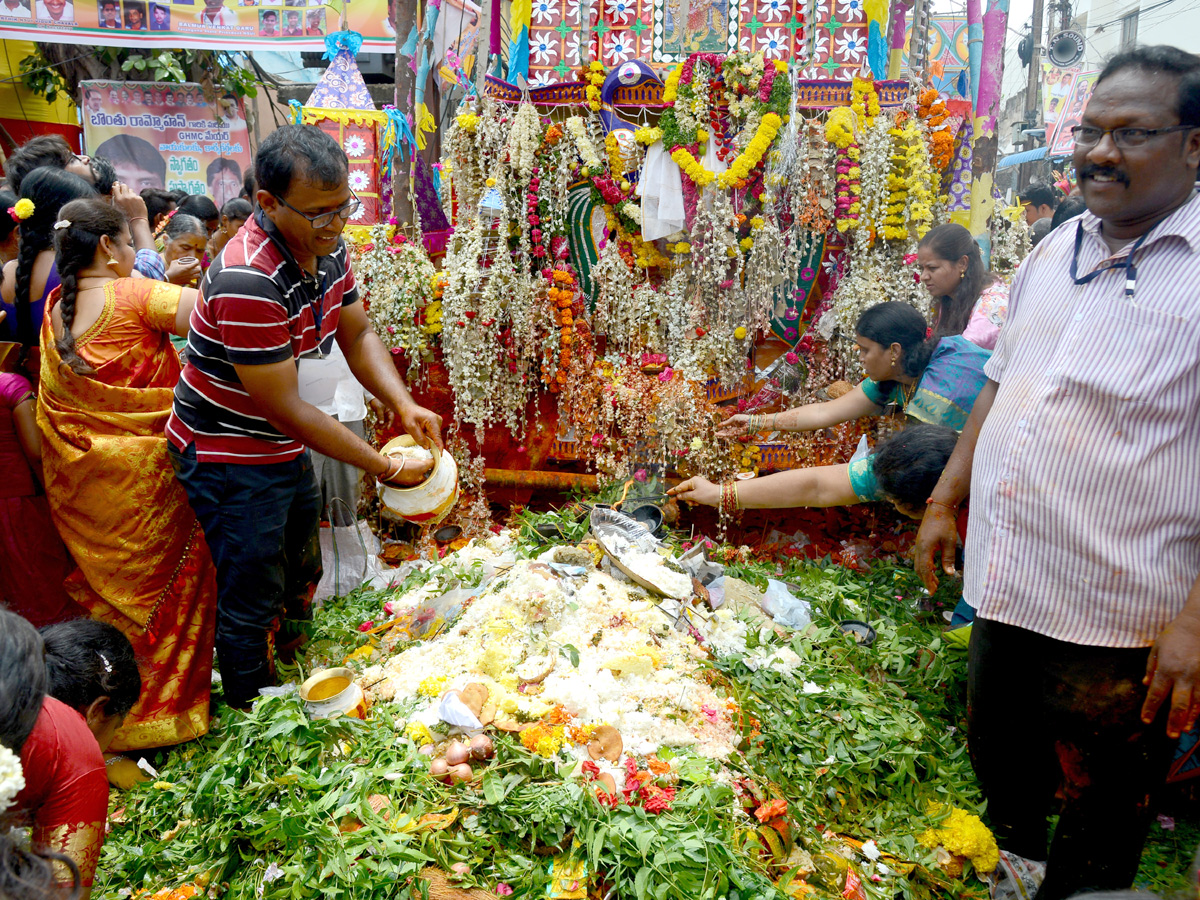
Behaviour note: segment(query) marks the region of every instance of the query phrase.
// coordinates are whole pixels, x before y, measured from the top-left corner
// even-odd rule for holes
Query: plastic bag
[[[440,595],[428,599],[396,615],[397,623],[391,630],[393,634],[402,636],[407,640],[418,640],[431,638],[441,632],[448,623],[457,619],[470,599],[479,594],[486,586],[482,584],[478,587],[462,587],[454,588]]]
[[[331,597],[344,595],[358,588],[365,582],[377,589],[389,586],[396,574],[384,568],[377,555],[381,545],[365,519],[354,526],[320,528],[320,542],[323,573],[314,595],[314,602],[318,604]]]
[[[778,624],[791,629],[803,629],[811,623],[811,607],[808,601],[797,598],[791,591],[788,585],[774,579],[768,579],[768,586],[761,602],[762,610]]]
[[[1032,900],[1045,877],[1046,863],[1033,861],[1002,850],[999,855],[999,862],[996,868],[988,877],[989,893],[992,900]]]

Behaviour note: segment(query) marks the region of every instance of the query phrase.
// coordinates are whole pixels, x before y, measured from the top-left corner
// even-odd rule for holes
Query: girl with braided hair
[[[71,200],[96,196],[93,187],[82,178],[62,169],[51,167],[40,167],[29,173],[21,182],[21,198],[33,204],[32,212],[18,222],[19,250],[17,258],[4,266],[3,283],[0,287],[0,308],[8,314],[0,326],[0,339],[17,342],[24,347],[36,346],[47,296],[59,283],[52,246],[54,223],[62,206]]]
[[[197,291],[163,282],[131,278],[135,255],[125,214],[99,200],[78,200],[64,206],[54,227],[62,287],[51,295],[41,337],[42,360],[38,412],[46,490],[55,524],[78,567],[66,580],[67,592],[95,619],[114,625],[129,638],[146,674],[143,691],[109,746],[115,752],[173,745],[207,732],[216,593],[214,569],[201,529],[171,468],[164,431],[182,365],[170,342],[171,334],[185,334]]]

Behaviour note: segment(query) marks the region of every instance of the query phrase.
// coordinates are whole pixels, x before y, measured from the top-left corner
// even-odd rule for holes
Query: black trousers
[[[1119,649],[1071,644],[1013,626],[975,618],[969,651],[968,740],[972,762],[988,802],[988,816],[1001,848],[1031,860],[1047,860],[1047,873],[1035,900],[1059,900],[1083,890],[1116,890],[1128,888],[1134,879],[1153,814],[1155,796],[1164,783],[1175,745],[1166,735],[1166,705],[1152,725],[1143,725],[1139,715],[1147,691],[1142,683],[1149,649]],[[1048,816],[1055,811],[1061,816],[1048,847]]]
[[[172,464],[204,531],[217,572],[216,650],[227,704],[240,708],[252,703],[261,688],[275,684],[274,647],[277,633],[286,620],[303,620],[311,617],[310,600],[322,573],[318,536],[321,500],[308,451],[289,462],[254,465],[197,462],[194,444],[181,453],[171,450]]]

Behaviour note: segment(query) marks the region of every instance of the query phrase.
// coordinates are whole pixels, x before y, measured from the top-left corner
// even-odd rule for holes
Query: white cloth
[[[36,7],[36,16],[38,20],[55,23],[68,24],[74,24],[74,12],[73,3],[67,2],[64,6],[62,14],[59,19],[54,19],[47,8],[44,0],[37,0]]]
[[[682,181],[682,176],[678,166],[666,150],[661,140],[648,149],[637,191],[642,199],[642,214],[643,240],[650,241],[667,237],[683,229],[685,222]]]
[[[301,358],[298,362],[298,385],[300,398],[342,422],[363,421],[367,416],[366,393],[354,377],[339,346],[335,341],[330,352],[323,358]]]
[[[0,3],[0,17],[5,17],[27,19],[31,18],[31,10],[26,6],[19,4],[14,8],[10,8],[6,3]]]

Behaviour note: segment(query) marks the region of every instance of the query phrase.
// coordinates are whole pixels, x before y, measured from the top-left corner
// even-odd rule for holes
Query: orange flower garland
[[[555,323],[559,330],[559,347],[557,368],[552,372],[547,362],[543,363],[542,373],[544,382],[553,394],[561,391],[566,382],[572,356],[572,346],[575,340],[574,317],[572,309],[578,290],[575,275],[561,262],[558,268],[549,271],[549,279],[551,283],[548,293],[552,306]]]
[[[954,137],[944,126],[949,116],[946,104],[940,97],[939,92],[933,88],[929,88],[922,92],[918,100],[917,115],[925,121],[930,131],[930,149],[931,163],[937,171],[944,173],[954,159]]]

